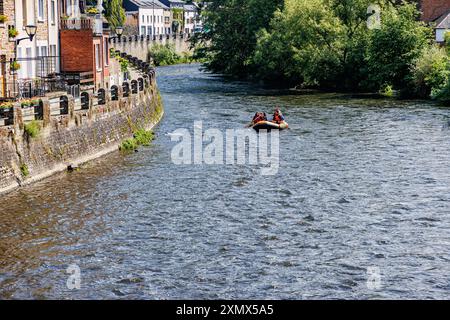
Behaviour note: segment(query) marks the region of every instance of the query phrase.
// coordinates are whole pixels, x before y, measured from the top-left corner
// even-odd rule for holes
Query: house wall
[[[3,12],[0,13],[7,17],[7,21],[0,25],[0,60],[2,55],[5,62],[3,63],[0,62],[0,97],[5,97],[10,89],[8,83],[12,81],[12,76],[10,75],[9,62],[14,56],[14,44],[11,42],[9,42],[8,33],[8,25],[13,25],[15,21],[15,0],[3,0]]]
[[[32,78],[35,76],[34,71],[36,67],[36,63],[32,61],[26,63],[19,60],[28,57],[36,57],[36,49],[37,45],[36,42],[40,40],[45,41],[48,37],[47,28],[37,24],[36,14],[36,1],[32,0],[26,1],[26,8],[24,8],[22,0],[15,0],[15,27],[19,33],[17,38],[23,38],[27,37],[25,29],[25,25],[30,24],[34,24],[38,26],[37,33],[32,42],[28,40],[23,40],[17,47],[17,57],[21,66],[20,70],[18,72],[18,79]]]
[[[139,8],[139,15],[138,19],[139,23],[139,35],[156,35],[165,34],[164,11],[164,9],[155,7],[155,9],[151,8]],[[154,31],[151,30],[154,26]],[[153,16],[155,21],[153,23]]]
[[[124,25],[123,35],[129,35],[127,36],[134,35],[139,34],[139,33],[138,12],[127,12],[126,15],[126,19]]]
[[[187,33],[193,33],[194,31],[195,22],[196,12],[190,11],[185,11],[184,18],[184,32]]]
[[[439,42],[444,42],[445,40],[445,34],[450,31],[449,29],[436,29],[436,41]]]
[[[61,30],[60,34],[61,40],[61,59],[62,65],[61,67],[62,71],[71,72],[88,72],[94,70],[94,59],[93,34],[91,29],[84,30]]]

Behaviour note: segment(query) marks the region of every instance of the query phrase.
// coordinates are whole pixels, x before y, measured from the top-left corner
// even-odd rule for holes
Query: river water
[[[303,94],[265,89],[244,83],[228,82],[219,77],[200,72],[198,65],[163,67],[158,70],[158,81],[165,105],[166,115],[156,130],[157,138],[152,146],[130,155],[115,153],[86,165],[80,171],[58,175],[0,198],[0,299],[31,299],[46,298],[69,299],[233,299],[306,299],[449,298],[450,292],[450,110],[427,102],[372,99],[333,94]],[[233,129],[243,127],[256,110],[271,112],[275,105],[280,105],[292,129],[280,133],[280,169],[276,176],[261,176],[257,165],[174,165],[170,157],[173,146],[169,133],[182,127],[193,131],[194,121],[203,121],[203,128]],[[79,282],[67,272],[69,266],[80,272]]]

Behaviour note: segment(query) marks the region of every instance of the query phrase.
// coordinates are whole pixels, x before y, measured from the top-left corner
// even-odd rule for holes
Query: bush
[[[429,98],[432,94],[436,94],[443,89],[449,76],[448,59],[446,50],[435,45],[424,51],[420,57],[416,60],[412,70],[412,93],[416,96],[423,98]]]
[[[119,148],[120,151],[133,151],[137,149],[138,147],[138,146],[135,139],[133,138],[129,138],[131,139],[125,139],[127,140],[123,141]]]
[[[135,140],[138,145],[148,146],[154,139],[154,135],[152,131],[147,131],[143,129],[140,129],[135,132],[134,137]]]
[[[8,30],[8,34],[9,38],[15,38],[19,33],[15,28],[11,28]]]
[[[128,139],[122,142],[122,143],[119,148],[120,151],[124,151],[126,152],[133,151],[137,150],[139,146],[149,146],[152,140],[154,140],[154,135],[152,131],[147,131],[144,129],[139,129],[134,132],[133,138]]]
[[[174,46],[169,44],[163,45],[156,44],[151,47],[149,51],[149,57],[153,62],[154,66],[160,66],[171,65],[179,63],[181,59],[180,55],[177,54]]]
[[[29,137],[34,138],[38,136],[41,128],[39,122],[35,120],[33,120],[33,121],[29,123],[24,125],[24,130],[25,132]]]

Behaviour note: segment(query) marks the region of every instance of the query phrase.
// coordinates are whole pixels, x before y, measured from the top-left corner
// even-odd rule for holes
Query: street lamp
[[[117,26],[115,29],[115,33],[116,33],[118,38],[120,39],[123,33],[123,29],[124,30],[122,26]]]
[[[29,37],[30,41],[34,40],[33,39],[36,34],[37,28],[37,26],[33,25],[28,25],[24,27],[27,34]],[[22,40],[24,39],[18,39],[20,40],[18,41]],[[27,38],[23,38],[25,39]]]
[[[27,32],[28,37],[25,37],[17,39],[14,42],[14,62],[18,61],[17,60],[17,48],[20,42],[24,40],[30,40],[30,42],[32,42],[34,37],[36,34],[37,30],[37,26],[33,25],[26,25],[25,28],[26,34]],[[15,72],[13,73],[14,91],[16,91],[16,81],[15,77],[16,73]]]

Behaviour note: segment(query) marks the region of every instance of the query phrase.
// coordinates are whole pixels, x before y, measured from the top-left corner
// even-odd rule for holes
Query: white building
[[[15,27],[18,32],[16,39],[27,38],[28,36],[25,30],[25,26],[30,25],[34,25],[38,28],[36,34],[32,41],[25,39],[20,42],[17,48],[17,59],[20,65],[18,72],[18,79],[31,79],[51,73],[59,72],[59,27],[58,0],[15,0]]]
[[[139,35],[149,36],[156,35],[162,35],[167,34],[169,30],[167,29],[166,12],[171,9],[157,0],[124,0],[123,5],[127,12],[138,12],[138,25]]]
[[[445,34],[450,31],[450,12],[446,13],[436,20],[435,30],[436,42],[441,43],[445,42]]]
[[[184,33],[194,33],[194,31],[198,17],[198,11],[197,7],[192,4],[187,4],[185,5],[184,6]]]

